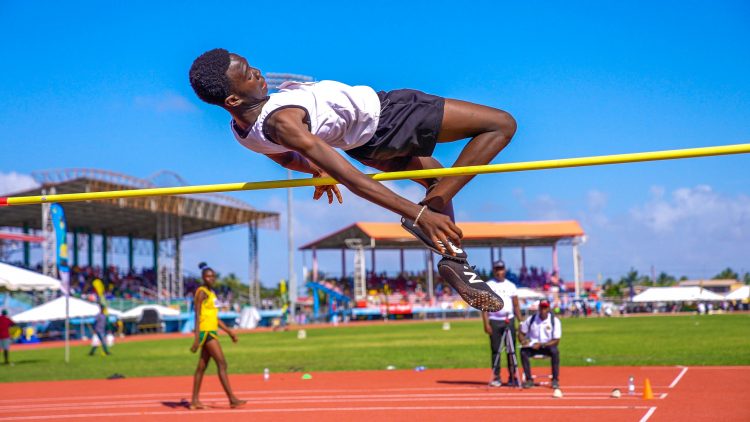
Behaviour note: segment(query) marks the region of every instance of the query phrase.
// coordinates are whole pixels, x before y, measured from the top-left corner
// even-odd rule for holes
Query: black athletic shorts
[[[388,92],[381,91],[377,93],[381,103],[381,113],[377,129],[373,137],[364,145],[345,151],[348,155],[366,165],[385,171],[399,171],[405,168],[413,156],[431,156],[435,148],[443,119],[445,99],[440,97],[409,89],[402,89]]]

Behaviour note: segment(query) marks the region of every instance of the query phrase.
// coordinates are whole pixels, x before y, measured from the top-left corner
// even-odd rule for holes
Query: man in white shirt
[[[501,259],[493,263],[493,277],[487,283],[493,291],[501,297],[505,305],[501,310],[494,312],[482,312],[484,327],[485,332],[490,336],[491,359],[494,377],[489,386],[498,387],[502,385],[500,373],[500,359],[498,355],[503,345],[501,342],[503,334],[508,330],[514,345],[513,351],[515,351],[516,332],[515,321],[521,321],[520,308],[517,295],[517,289],[514,283],[506,279],[506,265]],[[509,375],[507,385],[512,386],[517,385],[515,374],[512,370],[510,350],[506,350],[507,356],[507,364]]]
[[[532,388],[534,385],[530,367],[529,358],[536,355],[545,355],[551,357],[552,372],[553,377],[552,382],[552,388],[556,389],[559,388],[559,356],[558,345],[561,338],[561,321],[550,312],[550,305],[548,300],[544,299],[539,301],[538,312],[528,317],[521,325],[519,329],[519,339],[522,345],[521,354],[522,363],[526,380],[523,385],[524,388]]]
[[[485,311],[494,311],[503,308],[502,300],[478,277],[467,261],[467,254],[460,247],[462,232],[454,221],[452,199],[473,176],[461,176],[415,180],[426,188],[426,196],[417,204],[406,199],[364,174],[333,148],[339,149],[365,165],[384,171],[435,169],[443,166],[432,156],[436,145],[470,138],[454,163],[456,167],[488,164],[510,141],[516,130],[516,122],[510,114],[502,110],[458,100],[448,99],[414,90],[376,91],[368,86],[351,86],[333,81],[283,84],[279,92],[268,96],[268,87],[260,70],[251,66],[244,57],[223,49],[213,49],[199,56],[193,63],[189,72],[190,84],[200,99],[225,109],[232,117],[230,126],[235,138],[246,148],[266,156],[288,169],[308,173],[315,177],[332,177],[355,194],[401,216],[402,226],[430,249],[444,257],[437,265],[440,273],[470,306]],[[314,200],[326,193],[329,203],[343,200],[336,184],[315,187]]]

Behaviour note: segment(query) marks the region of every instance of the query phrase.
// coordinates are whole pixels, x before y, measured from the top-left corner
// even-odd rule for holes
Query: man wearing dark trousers
[[[521,316],[515,284],[506,279],[506,267],[502,260],[493,262],[493,278],[486,283],[504,301],[505,305],[500,311],[492,312],[482,312],[484,327],[485,332],[490,336],[491,362],[494,376],[489,385],[493,387],[498,387],[502,385],[500,373],[500,363],[501,359],[498,355],[502,347],[501,342],[503,334],[508,330],[514,345],[516,337],[515,321],[521,321]],[[511,371],[511,356],[507,353],[508,385],[512,386],[517,384],[515,377],[515,371]]]
[[[519,339],[522,345],[521,354],[522,363],[526,380],[523,385],[524,388],[532,388],[534,384],[531,372],[529,358],[536,355],[545,355],[551,357],[552,373],[553,377],[552,382],[552,388],[555,389],[559,388],[559,364],[560,360],[559,355],[558,346],[561,336],[561,321],[550,312],[550,305],[548,300],[544,299],[539,301],[538,312],[528,317],[519,327]]]

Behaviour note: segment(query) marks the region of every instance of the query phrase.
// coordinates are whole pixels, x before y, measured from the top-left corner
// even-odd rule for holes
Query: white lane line
[[[688,367],[685,366],[679,374],[673,381],[669,386],[670,389],[675,387],[677,384],[688,370]]]
[[[668,395],[668,393],[662,393],[659,398],[661,399],[665,399]]]
[[[129,394],[107,395],[65,396],[59,396],[60,391],[56,397],[44,398],[33,397],[27,398],[1,399],[0,404],[5,403],[15,404],[22,403],[79,400],[123,399],[146,398],[159,398],[172,396],[189,397],[190,390],[179,392],[143,393]],[[393,388],[351,389],[327,389],[315,390],[316,393],[354,393],[361,392],[365,393],[380,392],[417,391],[447,391],[489,391],[493,389],[485,385],[478,385],[469,387],[427,387]],[[265,394],[274,396],[301,393],[310,394],[310,389],[287,389],[267,390],[238,390],[236,394],[247,394],[256,396]],[[613,385],[601,386],[578,386],[572,385],[563,387],[564,390],[577,389],[612,389]],[[202,395],[225,395],[221,390],[201,392]],[[654,389],[667,388],[664,386],[653,386]]]
[[[651,417],[657,408],[655,407],[651,407],[647,412],[640,420],[640,422],[647,422],[650,417]]]
[[[19,401],[30,402],[35,402],[51,400],[79,400],[102,399],[140,398],[174,396],[189,396],[191,391],[187,390],[182,392],[143,393],[137,394],[101,395],[74,396],[47,398],[26,398],[6,399],[0,400],[0,403],[18,403]],[[346,389],[325,389],[315,390],[315,392],[324,393],[355,393],[359,391],[366,393],[376,392],[401,391],[466,391],[487,390],[490,388],[484,384],[471,387],[423,387],[401,388],[376,388],[358,389],[354,388]],[[310,393],[310,389],[281,389],[277,390],[235,390],[235,394],[244,394],[261,395],[266,394],[275,396],[281,394]],[[222,390],[202,392],[201,395],[225,395]]]
[[[363,407],[322,407],[300,408],[241,409],[201,410],[199,415],[229,413],[233,414],[244,413],[284,413],[307,412],[341,412],[409,411],[443,410],[447,411],[456,410],[464,411],[469,410],[579,410],[622,410],[643,409],[647,406],[522,406],[500,405],[484,405],[482,406],[387,406]],[[0,421],[23,420],[40,420],[45,419],[118,417],[135,416],[158,416],[156,415],[184,417],[188,411],[173,411],[133,412],[116,413],[112,412],[102,413],[88,413],[57,415],[20,416],[0,417]]]
[[[82,411],[94,409],[150,408],[155,407],[160,408],[168,406],[159,401],[137,401],[122,403],[118,402],[98,403],[86,403],[39,406],[17,406],[13,408],[7,407],[0,409],[3,413],[10,414],[34,413],[41,412],[45,413],[57,411]],[[471,402],[478,401],[485,402],[492,401],[496,402],[509,401],[536,401],[545,402],[552,396],[547,394],[543,396],[527,397],[522,396],[508,397],[474,397],[470,398],[464,397],[438,397],[441,402],[460,401]],[[279,405],[301,403],[341,403],[342,399],[319,397],[302,399],[288,398],[270,401],[261,398],[247,399],[248,404],[269,405]],[[401,397],[389,398],[370,397],[345,399],[351,403],[384,402],[388,403],[430,401],[436,399],[432,397],[414,397],[405,396]],[[595,400],[611,400],[608,395],[603,394],[599,396],[565,397],[565,402],[572,402],[578,400],[590,401]],[[226,400],[204,400],[204,403],[214,405],[224,405]],[[187,402],[176,400],[168,402],[178,407]]]

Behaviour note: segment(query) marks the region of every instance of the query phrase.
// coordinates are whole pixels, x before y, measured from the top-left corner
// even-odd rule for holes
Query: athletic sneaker
[[[495,312],[500,310],[504,307],[504,303],[501,297],[496,294],[476,273],[473,268],[466,263],[459,262],[453,259],[448,258],[444,258],[438,262],[438,269],[440,274],[458,293],[471,307],[482,311]]]
[[[428,248],[446,258],[461,262],[466,262],[467,258],[467,254],[460,248],[454,245],[452,242],[448,241],[448,247],[446,248],[446,252],[441,251],[442,243],[438,241],[437,245],[417,226],[415,226],[413,220],[402,217],[401,222],[403,228],[413,235],[419,240]],[[456,252],[456,255],[451,255],[450,251]]]
[[[522,387],[525,389],[529,389],[534,387],[534,383],[532,379],[531,381],[530,379],[523,382]]]
[[[498,379],[493,379],[489,384],[490,387],[500,387],[502,386],[502,382]]]

